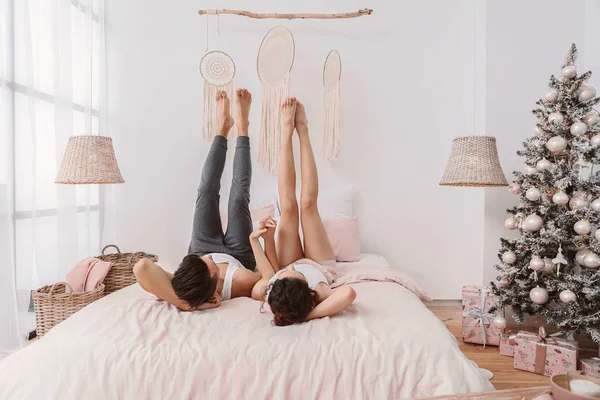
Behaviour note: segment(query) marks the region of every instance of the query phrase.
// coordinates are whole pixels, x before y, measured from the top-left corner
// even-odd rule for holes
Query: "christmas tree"
[[[526,314],[546,316],[549,325],[571,336],[576,333],[584,334],[600,344],[600,229],[596,229],[600,221],[600,172],[594,172],[594,166],[600,163],[600,116],[593,107],[600,102],[593,87],[587,85],[591,71],[578,76],[576,64],[577,50],[573,43],[563,66],[560,77],[550,76],[548,94],[536,103],[539,107],[532,111],[537,118],[533,136],[524,142],[524,149],[516,153],[525,158],[524,173],[515,172],[515,181],[508,187],[512,194],[520,195],[520,204],[506,211],[511,215],[505,220],[505,227],[510,230],[520,230],[520,236],[515,239],[501,238],[497,282],[492,283],[492,291],[500,297],[498,307],[511,306],[516,322],[522,322]],[[499,317],[493,319],[496,325],[505,325],[506,321]]]

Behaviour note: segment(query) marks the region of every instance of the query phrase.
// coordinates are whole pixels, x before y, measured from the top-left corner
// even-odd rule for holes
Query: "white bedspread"
[[[136,284],[95,302],[56,327],[44,337],[0,362],[0,399],[297,399],[388,399],[411,398],[491,389],[491,385],[479,375],[478,370],[460,351],[454,338],[440,321],[421,302],[418,296],[400,283],[419,293],[418,288],[411,279],[397,271],[368,264],[380,264],[385,261],[369,255],[360,263],[344,265],[340,271],[340,279],[351,282],[357,293],[356,303],[340,315],[289,327],[271,326],[272,315],[259,313],[260,303],[244,298],[225,302],[217,309],[201,312],[186,313],[150,297]]]

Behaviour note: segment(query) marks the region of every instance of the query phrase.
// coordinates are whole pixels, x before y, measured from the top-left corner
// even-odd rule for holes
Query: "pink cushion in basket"
[[[349,217],[347,218],[324,218],[323,221],[326,232],[334,251],[336,261],[347,262],[354,262],[360,260],[360,238],[358,225],[358,221],[356,217]]]
[[[256,209],[250,209],[251,217],[253,222],[259,221],[265,217],[275,217],[275,205],[271,204],[271,205]],[[228,214],[224,212],[220,212],[221,218],[223,231],[226,232],[227,228],[228,220]]]

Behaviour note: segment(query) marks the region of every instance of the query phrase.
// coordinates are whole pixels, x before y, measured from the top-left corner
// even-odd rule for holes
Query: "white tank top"
[[[296,271],[302,274],[305,278],[310,289],[314,290],[319,283],[323,282],[327,284],[328,283],[327,279],[323,273],[318,269],[312,265],[308,264],[298,263],[300,264],[293,264]],[[278,279],[279,275],[283,272],[287,270],[287,267],[277,272],[269,281],[269,285]]]
[[[235,272],[240,269],[244,268],[242,264],[238,260],[231,256],[223,253],[213,253],[208,255],[210,255],[216,264],[227,263],[228,265],[224,279],[221,297],[222,297],[222,300],[230,300],[232,293],[232,283]]]

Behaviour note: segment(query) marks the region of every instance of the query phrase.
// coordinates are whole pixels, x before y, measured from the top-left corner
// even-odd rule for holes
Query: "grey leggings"
[[[251,216],[249,208],[250,196],[249,192],[252,172],[249,137],[238,137],[235,152],[233,168],[233,175],[228,206],[228,222],[227,233],[223,233],[219,207],[220,197],[220,183],[225,164],[227,148],[227,139],[221,136],[215,136],[204,165],[196,202],[193,224],[193,230],[188,253],[203,255],[214,253],[224,253],[234,257],[244,265],[247,269],[254,270],[256,264],[249,240],[249,236],[253,229]]]

